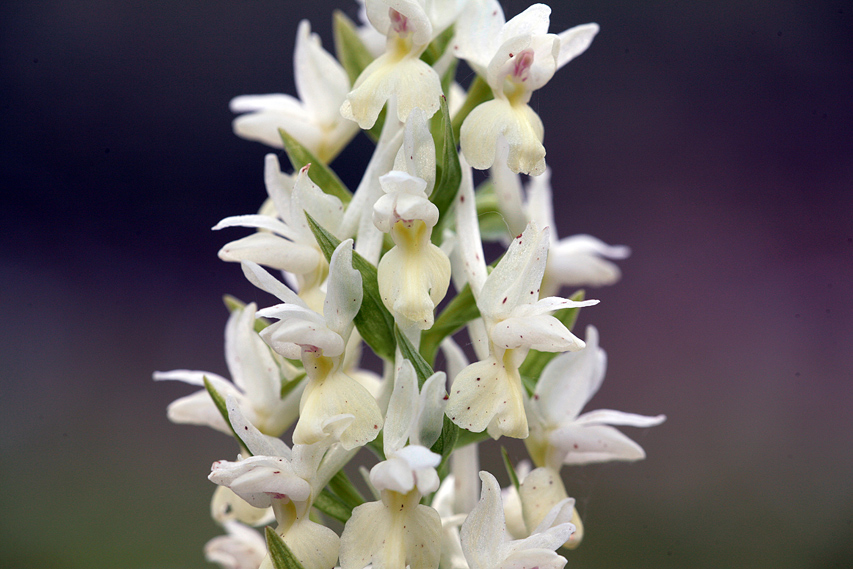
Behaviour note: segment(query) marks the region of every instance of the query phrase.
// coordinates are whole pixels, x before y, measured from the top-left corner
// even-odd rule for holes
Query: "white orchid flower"
[[[538,527],[555,505],[564,504],[571,506],[571,522],[576,529],[562,546],[571,549],[575,549],[582,539],[583,527],[573,499],[566,501],[568,496],[559,473],[547,468],[538,468],[533,471],[530,461],[525,460],[515,465],[516,475],[521,482],[518,489],[512,484],[502,490],[502,498],[508,533],[514,538],[522,539],[531,535],[532,530]]]
[[[530,349],[558,352],[578,350],[584,348],[584,342],[577,338],[550,313],[562,308],[590,306],[599,303],[596,299],[579,302],[557,297],[539,298],[539,289],[546,265],[549,241],[549,228],[541,230],[533,223],[511,243],[507,253],[488,277],[477,225],[474,200],[469,173],[463,181],[457,204],[457,216],[461,253],[472,290],[482,317],[488,342],[489,356],[468,366],[456,377],[451,388],[446,413],[453,423],[474,432],[486,430],[494,439],[502,435],[520,438],[528,437],[528,423],[524,408],[524,391],[518,369]]]
[[[275,211],[274,215],[257,214],[227,217],[214,226],[214,230],[237,226],[257,228],[259,232],[226,244],[219,252],[220,259],[233,262],[249,261],[281,270],[294,275],[300,297],[311,307],[317,310],[322,306],[324,294],[321,288],[328,274],[328,264],[307,222],[305,212],[312,216],[317,222],[334,233],[340,228],[343,217],[343,205],[337,197],[325,193],[309,179],[309,164],[302,168],[293,180],[280,172],[278,159],[272,153],[266,156],[265,169],[266,188]]]
[[[376,30],[387,37],[385,53],[368,65],[357,79],[353,88],[340,108],[343,117],[357,122],[361,128],[368,129],[373,126],[384,104],[392,97],[397,98],[396,114],[399,122],[405,122],[413,108],[421,108],[429,118],[439,109],[442,91],[439,77],[436,71],[419,58],[431,41],[452,23],[464,5],[464,0],[365,0],[364,4],[367,18]]]
[[[451,267],[447,255],[430,241],[432,230],[439,218],[439,210],[428,198],[434,188],[436,163],[434,142],[428,128],[426,117],[420,108],[412,110],[406,123],[403,143],[396,157],[394,169],[378,179],[385,194],[375,202],[373,216],[374,223],[380,231],[391,234],[396,246],[383,256],[378,266],[378,284],[383,302],[404,328],[429,329],[433,326],[435,306],[444,298],[450,281]]]
[[[379,501],[363,504],[354,509],[341,537],[341,565],[343,569],[362,569],[370,563],[375,567],[405,567],[435,569],[439,564],[442,527],[440,516],[435,509],[419,504],[421,497],[439,488],[439,478],[435,469],[442,458],[428,449],[440,436],[443,417],[445,375],[441,371],[428,378],[419,395],[414,368],[409,360],[403,360],[398,369],[386,419],[383,442],[386,459],[374,466],[370,473],[370,481],[382,496]]]
[[[549,167],[542,175],[530,178],[526,185],[522,184],[519,176],[506,167],[506,160],[498,159],[490,170],[498,205],[511,233],[516,235],[523,230],[529,220],[544,226],[552,227],[548,260],[541,288],[543,297],[555,294],[564,286],[601,286],[614,284],[622,276],[619,267],[608,259],[626,259],[630,254],[630,248],[622,245],[609,245],[591,235],[577,235],[560,239],[555,229],[553,202]],[[498,155],[506,157],[508,150],[507,142],[503,141],[499,144]]]
[[[567,500],[551,509],[545,518],[528,538],[517,540],[508,540],[503,508],[501,502],[501,491],[496,479],[486,471],[479,473],[482,481],[481,499],[467,518],[461,529],[461,538],[462,548],[470,569],[494,569],[516,567],[538,567],[542,569],[562,569],[566,563],[566,559],[555,552],[569,537],[575,528],[568,520],[571,515],[571,503]]]
[[[230,102],[230,109],[236,113],[246,113],[236,118],[233,123],[234,133],[243,138],[258,141],[276,148],[284,148],[278,129],[283,129],[325,163],[331,162],[359,130],[355,125],[341,116],[339,110],[350,89],[350,83],[346,72],[333,56],[323,49],[318,35],[311,33],[310,24],[307,20],[302,20],[298,27],[294,59],[295,86],[299,98],[284,94],[250,95],[238,96]]]
[[[597,329],[589,325],[586,330],[587,347],[583,351],[556,356],[544,369],[537,384],[534,396],[528,403],[528,416],[531,421],[530,437],[524,441],[531,457],[538,466],[545,466],[557,472],[562,464],[584,464],[617,460],[633,461],[645,458],[645,451],[637,444],[613,426],[651,427],[662,423],[666,417],[662,415],[652,417],[610,410],[598,410],[580,414],[581,410],[601,386],[606,368],[606,354],[599,346]]]
[[[220,394],[233,396],[242,410],[259,429],[267,435],[280,436],[298,417],[298,402],[302,390],[299,386],[282,399],[280,395],[283,381],[293,381],[299,371],[285,361],[280,368],[269,349],[254,329],[256,317],[256,305],[252,303],[231,313],[225,328],[225,351],[226,363],[233,383],[216,373],[193,370],[176,370],[153,373],[154,380],[175,380],[203,387],[205,377]],[[205,388],[190,395],[177,399],[168,406],[167,415],[172,422],[187,424],[204,425],[229,435],[231,431]]]
[[[342,368],[345,356],[345,347],[353,327],[353,320],[360,308],[363,294],[361,274],[352,267],[352,240],[346,240],[339,245],[332,256],[323,315],[314,312],[296,294],[257,265],[249,262],[243,262],[244,273],[253,284],[279,298],[284,303],[259,311],[258,315],[279,319],[261,332],[261,337],[278,353],[287,358],[301,358],[308,380],[300,402],[300,416],[294,431],[293,440],[295,444],[332,443],[339,442],[347,450],[359,447],[376,438],[383,423],[382,415],[374,398],[363,386],[346,374]]]
[[[226,535],[216,537],[207,542],[204,548],[205,557],[208,562],[217,564],[224,569],[258,569],[267,553],[265,538],[257,531],[236,521],[229,521],[224,524]]]
[[[472,0],[457,22],[454,50],[456,56],[467,61],[488,83],[495,98],[481,104],[470,113],[463,123],[460,138],[462,150],[469,163],[477,169],[486,169],[495,162],[497,141],[501,136],[509,142],[508,166],[513,172],[540,175],[545,169],[544,129],[540,118],[528,105],[532,92],[544,86],[561,66],[585,51],[598,31],[597,24],[587,24],[569,29],[557,35],[548,33],[550,8],[543,4],[535,4],[507,22],[498,0]]]
[[[230,423],[253,456],[232,462],[218,461],[212,465],[209,479],[216,484],[227,487],[255,507],[272,507],[278,524],[276,530],[305,569],[329,569],[333,567],[338,554],[338,537],[332,530],[310,520],[309,515],[314,499],[332,476],[354,453],[337,448],[326,451],[327,445],[321,444],[304,445],[296,444],[291,451],[281,440],[264,436],[242,414],[230,396],[226,401]],[[273,567],[267,556],[260,567]]]

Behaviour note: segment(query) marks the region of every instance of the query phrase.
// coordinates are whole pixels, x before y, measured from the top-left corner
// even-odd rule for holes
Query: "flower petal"
[[[228,243],[222,247],[218,253],[220,259],[227,262],[234,262],[249,261],[276,269],[297,274],[306,274],[316,270],[325,260],[317,249],[290,241],[276,235],[265,232],[259,232]]]
[[[500,561],[498,554],[500,547],[504,540],[506,527],[501,498],[500,488],[494,476],[485,471],[480,471],[480,477],[482,484],[480,500],[468,516],[461,528],[461,540],[463,551],[471,569],[492,569],[497,566]]]
[[[347,239],[338,245],[331,257],[326,297],[324,307],[324,316],[328,328],[339,335],[344,341],[349,338],[353,325],[353,321],[361,306],[363,295],[362,280],[361,273],[352,267],[352,261],[353,243],[352,239]],[[327,356],[333,357],[342,353],[343,347],[339,353],[326,353]]]
[[[393,389],[386,414],[386,420],[383,432],[384,453],[388,456],[394,454],[405,446],[409,438],[413,419],[417,418],[418,402],[418,393],[417,382],[413,366],[409,360],[403,359],[401,364],[397,366]]]
[[[562,464],[586,464],[611,461],[615,460],[632,461],[644,459],[646,455],[641,446],[613,427],[607,426],[589,426],[567,425],[557,429],[550,434],[549,440],[552,446],[561,449],[566,454]]]
[[[507,140],[509,147],[507,158],[507,165],[511,171],[536,176],[545,171],[545,149],[542,144],[544,129],[540,117],[526,104],[513,105],[503,97],[481,103],[465,118],[460,133],[460,140],[462,151],[466,159],[473,167],[481,170],[491,167],[496,159],[498,139],[501,135]]]
[[[348,450],[361,446],[375,439],[383,425],[383,418],[376,401],[365,388],[342,372],[337,371],[320,380],[310,380],[304,392],[300,408],[301,414],[293,435],[293,444],[333,443],[338,438],[342,447]]]
[[[304,301],[293,291],[275,278],[257,264],[250,261],[243,261],[241,264],[244,274],[251,283],[257,287],[277,297],[284,302],[308,309]]]
[[[599,347],[598,333],[594,326],[588,326],[586,332],[586,348],[578,352],[561,354],[552,360],[543,370],[535,390],[537,406],[551,426],[574,421],[588,401],[598,390],[603,381],[606,370],[606,352]]]
[[[481,432],[486,429],[493,438],[503,435],[518,438],[525,438],[528,434],[528,427],[523,404],[523,390],[517,370],[511,370],[490,355],[487,359],[470,365],[457,376],[453,383],[445,414],[457,425],[473,432]]]
[[[560,49],[557,61],[558,69],[585,51],[589,46],[599,30],[599,26],[593,22],[587,24],[579,25],[564,31],[558,34],[560,41]]]
[[[421,391],[417,411],[418,422],[416,435],[412,443],[429,448],[438,440],[443,426],[444,411],[446,407],[445,391],[446,377],[445,372],[436,372],[426,380]]]
[[[458,196],[456,202],[456,210],[459,251],[464,264],[464,269],[474,297],[478,298],[488,275],[480,235],[473,185],[473,179],[471,169],[465,162],[465,157],[460,157],[462,172],[462,179]]]
[[[575,351],[583,349],[585,344],[575,336],[558,320],[552,316],[544,315],[517,318],[513,317],[505,319],[495,325],[490,332],[490,337],[495,344],[506,349],[514,349],[522,347],[543,351],[556,352]]]
[[[525,232],[512,241],[507,252],[485,281],[477,304],[484,318],[499,320],[510,316],[513,310],[520,304],[533,304],[539,300],[538,294],[547,259],[549,228],[540,231],[534,224],[529,224]]]
[[[642,428],[655,426],[663,423],[666,419],[666,415],[651,416],[647,416],[611,410],[597,410],[582,414],[576,419],[575,424],[582,425],[607,425],[640,427]]]

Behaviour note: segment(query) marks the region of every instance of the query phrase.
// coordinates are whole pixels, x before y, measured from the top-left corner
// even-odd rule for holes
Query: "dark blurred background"
[[[618,285],[589,292],[602,303],[581,317],[599,328],[610,362],[607,379],[590,407],[669,415],[665,425],[643,431],[625,429],[646,448],[648,460],[564,469],[564,477],[586,520],[586,539],[567,567],[853,568],[853,355],[853,107],[853,5],[850,1],[574,2],[554,5],[552,32],[594,20],[603,28],[589,51],[563,69],[531,102],[544,119],[561,235],[587,233],[634,249]],[[265,195],[262,179],[264,147],[232,135],[227,101],[243,93],[293,92],[292,51],[297,22],[306,17],[331,50],[331,7],[356,17],[355,1],[5,1],[0,8],[0,175],[4,194],[0,216],[0,279],[2,322],[0,410],[0,564],[4,567],[109,568],[205,568],[201,546],[219,531],[206,512],[213,487],[206,479],[211,461],[234,456],[229,438],[204,429],[167,423],[164,407],[192,387],[151,382],[151,371],[187,368],[227,373],[222,352],[223,292],[269,305],[273,301],[245,282],[237,266],[216,260],[218,247],[246,232],[211,233],[209,228],[224,216],[255,212]],[[363,137],[334,164],[354,188],[371,148]],[[514,0],[505,4],[508,17],[527,7]]]

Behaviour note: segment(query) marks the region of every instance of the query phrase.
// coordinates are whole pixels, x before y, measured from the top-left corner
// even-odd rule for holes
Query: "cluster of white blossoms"
[[[326,51],[306,20],[299,24],[294,59],[298,98],[283,94],[240,96],[231,102],[237,135],[283,149],[294,173],[283,172],[277,154],[266,155],[265,167],[266,201],[257,213],[224,218],[213,229],[250,228],[255,231],[221,247],[220,259],[240,264],[249,282],[278,299],[264,309],[227,297],[231,315],[225,330],[225,353],[231,380],[202,370],[155,372],[154,379],[182,381],[203,388],[170,404],[167,415],[174,422],[209,426],[236,439],[237,456],[214,463],[208,478],[217,485],[210,511],[225,533],[207,543],[206,558],[228,569],[286,568],[323,569],[433,569],[562,568],[583,535],[581,519],[561,477],[562,466],[645,458],[643,449],[614,426],[650,427],[665,419],[607,410],[581,412],[604,379],[606,360],[595,328],[588,325],[582,341],[570,331],[581,308],[598,304],[577,290],[567,298],[558,296],[564,287],[601,286],[617,282],[621,273],[612,260],[626,258],[629,250],[586,235],[557,238],[542,121],[529,104],[532,92],[544,86],[558,69],[587,49],[599,26],[583,24],[557,34],[548,32],[550,7],[538,3],[507,21],[497,0],[362,0],[360,25],[337,12],[334,19],[336,56]],[[346,187],[328,165],[362,128],[376,147],[355,192]],[[502,490],[493,474],[480,470],[479,450],[502,436],[524,440],[530,458],[515,464],[504,455],[510,485]],[[359,367],[365,345],[383,362],[382,376]],[[460,59],[477,74],[466,91],[454,80]],[[375,463],[354,483],[344,468],[358,453],[362,464]],[[505,253],[488,266],[482,241],[506,246]],[[488,171],[475,189],[473,169]]]

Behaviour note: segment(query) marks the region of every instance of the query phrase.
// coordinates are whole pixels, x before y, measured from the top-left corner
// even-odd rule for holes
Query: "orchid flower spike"
[[[530,349],[557,352],[581,350],[585,345],[550,313],[562,308],[597,305],[597,300],[575,301],[557,297],[539,298],[539,289],[546,265],[549,241],[548,227],[542,230],[532,223],[512,242],[505,256],[487,278],[476,222],[471,184],[463,183],[459,198],[458,219],[461,251],[488,339],[489,354],[486,358],[467,367],[456,377],[451,388],[446,413],[453,423],[474,432],[486,430],[494,439],[502,435],[518,438],[527,438],[528,424],[524,408],[524,391],[518,369]],[[476,237],[476,244],[469,240]]]
[[[638,444],[617,430],[614,426],[650,427],[661,424],[667,418],[663,415],[645,416],[611,410],[599,410],[580,414],[581,410],[599,389],[603,381],[606,368],[606,353],[599,346],[597,329],[589,325],[586,330],[587,347],[583,351],[558,355],[543,370],[532,399],[528,403],[528,416],[531,420],[530,436],[525,442],[531,457],[537,466],[546,466],[556,471],[564,464],[585,464],[617,460],[634,461],[645,458],[645,452]]]
[[[497,140],[502,137],[509,142],[508,166],[513,172],[540,175],[545,169],[544,128],[538,115],[528,105],[532,92],[544,86],[561,66],[585,51],[598,31],[597,24],[588,24],[572,28],[557,35],[548,33],[550,8],[543,4],[535,4],[507,22],[498,0],[472,0],[460,16],[457,24],[454,51],[457,57],[464,59],[487,81],[495,98],[481,104],[468,115],[462,125],[460,140],[462,151],[470,164],[476,169],[486,169],[495,162]]]
[[[311,32],[310,23],[303,19],[299,24],[294,55],[295,84],[299,99],[286,94],[248,95],[236,97],[230,103],[231,110],[236,113],[245,113],[235,119],[233,125],[235,134],[245,139],[258,141],[276,148],[284,148],[279,129],[286,131],[324,163],[331,162],[359,130],[357,126],[340,115],[339,109],[350,88],[350,82],[346,72],[333,56],[322,48],[319,36]]]
[[[258,287],[278,297],[284,303],[259,311],[259,315],[280,320],[263,330],[260,335],[276,352],[287,358],[301,358],[308,380],[300,402],[300,416],[293,434],[294,444],[332,443],[339,442],[347,450],[362,446],[377,437],[383,423],[382,415],[375,399],[365,388],[343,371],[346,344],[353,327],[353,320],[360,308],[363,294],[361,274],[352,267],[352,240],[345,240],[337,247],[331,258],[324,312],[322,316],[311,309],[289,289],[257,265],[249,262],[243,262],[244,272],[249,280]]]
[[[420,56],[432,40],[452,23],[464,5],[464,0],[365,0],[366,16],[375,29],[387,37],[385,53],[368,65],[356,80],[354,87],[340,107],[341,116],[357,122],[362,129],[369,129],[374,125],[383,106],[391,97],[395,97],[397,102],[396,112],[399,122],[405,122],[413,108],[421,108],[429,118],[439,109],[442,91],[439,77],[436,71],[422,60]]]
[[[461,527],[461,540],[462,548],[470,569],[496,569],[510,567],[538,567],[542,569],[562,569],[566,563],[566,559],[555,552],[569,537],[576,528],[568,521],[571,515],[571,502],[566,500],[552,508],[547,516],[528,538],[508,541],[500,488],[494,476],[487,472],[483,471],[479,474],[482,481],[481,499]]]
[[[231,313],[225,328],[225,353],[226,361],[233,383],[215,373],[192,370],[174,370],[166,372],[154,372],[154,380],[175,380],[203,387],[205,377],[221,395],[233,396],[242,410],[263,433],[273,436],[281,436],[297,418],[301,388],[297,387],[283,399],[280,397],[282,381],[293,381],[299,371],[285,361],[280,368],[274,359],[269,348],[254,330],[256,305],[252,303]],[[190,395],[177,399],[168,406],[167,413],[170,420],[175,423],[204,425],[229,435],[231,431],[205,388]]]
[[[428,198],[435,185],[436,165],[434,141],[428,129],[426,117],[420,108],[412,110],[406,123],[404,139],[395,161],[394,169],[378,179],[385,194],[375,202],[373,217],[374,223],[379,230],[391,234],[396,245],[382,257],[378,267],[378,279],[381,296],[385,305],[405,328],[429,329],[433,326],[435,306],[444,298],[450,282],[451,268],[447,255],[430,241],[432,230],[439,218],[439,210]]]
[[[214,226],[214,230],[237,226],[257,228],[257,233],[226,244],[218,253],[222,260],[235,262],[248,261],[284,271],[295,276],[299,295],[314,311],[322,308],[324,295],[321,286],[328,276],[328,264],[307,222],[306,212],[325,228],[339,228],[344,215],[342,202],[337,197],[324,193],[309,177],[310,164],[300,169],[294,181],[280,172],[278,159],[272,154],[268,154],[265,163],[265,176],[267,191],[276,213],[270,215],[259,214],[227,217]]]

